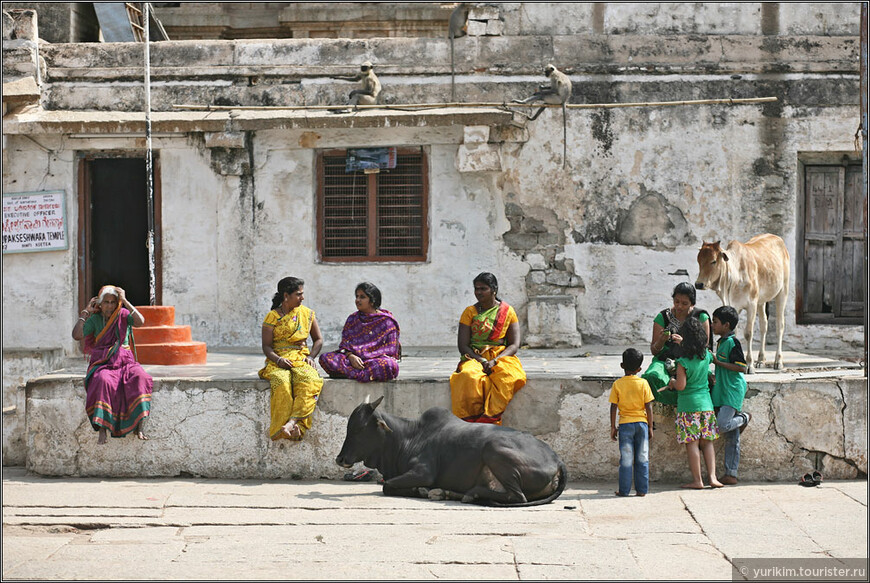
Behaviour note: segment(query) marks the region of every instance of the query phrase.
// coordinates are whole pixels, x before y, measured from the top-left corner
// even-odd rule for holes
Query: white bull
[[[765,302],[776,301],[777,345],[774,368],[783,369],[782,348],[786,305],[789,289],[790,261],[786,245],[780,237],[772,234],[761,234],[744,243],[732,239],[725,250],[721,249],[719,241],[712,243],[703,243],[697,257],[699,274],[695,285],[697,289],[709,289],[715,291],[724,305],[730,305],[739,311],[746,310],[745,333],[748,372],[753,372],[752,343],[755,318],[758,313],[761,342],[757,360],[758,365],[764,365],[768,317],[765,308]]]

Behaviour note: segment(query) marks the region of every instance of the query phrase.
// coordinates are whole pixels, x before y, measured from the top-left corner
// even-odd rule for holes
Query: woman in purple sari
[[[107,430],[115,437],[123,437],[134,431],[140,439],[146,439],[143,430],[143,422],[150,412],[153,380],[136,361],[131,349],[132,339],[132,327],[145,324],[144,317],[129,303],[122,288],[115,286],[104,286],[97,297],[92,298],[73,329],[72,335],[75,340],[84,340],[84,351],[90,358],[88,370],[85,378],[86,398],[86,412],[94,430],[99,432],[98,444],[104,444],[107,440]]]
[[[323,369],[331,378],[347,378],[363,382],[392,380],[397,377],[399,371],[398,360],[401,355],[401,346],[399,342],[399,325],[391,313],[380,308],[381,300],[381,291],[371,283],[362,282],[355,289],[355,300],[358,311],[349,316],[344,326],[339,351],[322,354],[319,361]]]

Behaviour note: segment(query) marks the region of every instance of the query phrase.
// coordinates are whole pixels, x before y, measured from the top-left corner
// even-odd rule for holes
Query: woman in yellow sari
[[[259,377],[271,381],[271,420],[268,434],[272,440],[287,439],[299,441],[311,426],[311,418],[324,382],[313,366],[323,343],[322,336],[313,311],[302,304],[304,299],[303,280],[292,277],[286,277],[279,281],[272,303],[272,308],[265,318],[262,327],[262,349],[266,357],[266,366],[258,372]],[[313,340],[310,352],[307,346],[308,336]]]
[[[497,297],[498,285],[496,277],[492,273],[485,272],[478,275],[473,281],[477,303],[466,308],[461,316],[458,331],[458,347],[461,359],[456,371],[450,378],[452,409],[456,416],[469,422],[501,424],[503,412],[511,399],[526,383],[526,376],[520,361],[515,355],[519,348],[521,335],[517,316],[513,308]]]

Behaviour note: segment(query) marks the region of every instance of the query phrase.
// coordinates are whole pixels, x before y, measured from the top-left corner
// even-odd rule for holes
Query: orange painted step
[[[172,343],[136,344],[136,351],[139,362],[143,364],[168,365],[183,365],[206,364],[207,350],[206,343],[202,342],[170,342]]]
[[[171,326],[175,324],[175,310],[174,306],[135,306],[137,310],[141,313],[145,320],[145,326]]]
[[[191,342],[192,338],[191,327],[187,325],[181,326],[147,326],[133,327],[133,333],[134,339],[137,344],[152,344],[174,342]],[[146,318],[146,324],[149,322]]]

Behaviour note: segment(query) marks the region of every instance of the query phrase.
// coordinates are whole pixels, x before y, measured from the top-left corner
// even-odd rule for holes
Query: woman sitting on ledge
[[[259,378],[270,380],[271,390],[270,408],[271,420],[268,434],[273,441],[284,439],[299,441],[311,426],[311,418],[324,382],[314,367],[314,360],[322,345],[322,336],[313,311],[302,304],[304,297],[303,280],[292,277],[285,277],[277,284],[277,293],[273,296],[271,310],[264,319],[261,330],[262,350],[266,357],[266,366],[258,372]],[[310,353],[307,344],[309,335],[313,342]]]
[[[673,307],[665,309],[655,316],[650,346],[653,357],[649,366],[642,376],[649,383],[655,399],[665,404],[677,405],[677,393],[673,389],[676,377],[676,359],[682,356],[679,348],[684,338],[678,333],[680,328],[689,317],[698,319],[704,330],[709,343],[710,334],[709,323],[709,315],[706,311],[695,307],[696,295],[694,286],[686,281],[675,286],[672,293]]]
[[[399,340],[399,325],[391,313],[380,308],[381,302],[381,292],[376,286],[368,282],[357,284],[355,291],[355,301],[358,311],[348,317],[344,326],[339,351],[322,354],[318,362],[331,378],[348,378],[361,382],[394,380],[398,375],[401,347]]]
[[[450,378],[452,409],[455,415],[468,422],[501,424],[503,412],[511,399],[526,383],[526,375],[519,359],[515,355],[520,345],[520,330],[517,316],[513,308],[497,297],[498,283],[494,274],[483,272],[473,279],[474,291],[477,303],[465,309],[461,316],[458,331],[458,348],[462,357],[456,371]]]
[[[72,337],[77,340],[84,340],[84,351],[91,359],[85,379],[86,397],[86,411],[93,429],[99,432],[98,444],[104,444],[107,440],[107,428],[113,437],[123,437],[135,430],[139,439],[147,439],[143,431],[144,419],[150,415],[153,380],[135,359],[130,347],[132,339],[132,327],[145,325],[144,317],[127,301],[123,288],[108,285],[101,288],[98,296],[91,299],[72,330]]]

